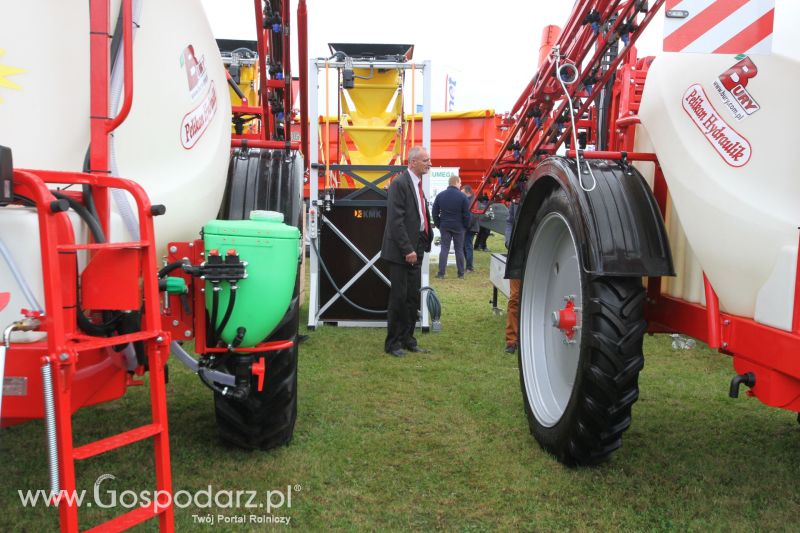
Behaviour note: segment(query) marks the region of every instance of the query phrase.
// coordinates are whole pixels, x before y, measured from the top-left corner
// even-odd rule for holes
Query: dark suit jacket
[[[405,170],[394,179],[388,189],[387,216],[381,251],[381,259],[397,263],[405,263],[405,256],[412,252],[418,252],[418,260],[422,260],[419,247],[422,245],[425,252],[429,252],[431,248],[430,238],[424,243],[420,243],[420,220],[416,197],[420,194],[415,186],[409,172]],[[427,199],[423,210],[431,228]]]
[[[437,228],[455,231],[461,231],[469,227],[470,219],[469,202],[465,194],[460,191],[457,187],[451,185],[437,195],[433,204],[433,221]]]

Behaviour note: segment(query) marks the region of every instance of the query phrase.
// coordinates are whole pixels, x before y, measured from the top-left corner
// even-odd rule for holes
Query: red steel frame
[[[721,352],[732,356],[735,370],[740,374],[751,372],[756,376],[755,385],[747,392],[768,405],[800,412],[800,260],[796,268],[792,331],[786,331],[760,324],[751,319],[720,312],[718,298],[708,279],[704,276],[706,307],[661,293],[661,277],[648,278],[646,313],[650,332],[679,332],[701,340]],[[527,173],[535,168],[541,158],[554,154],[572,132],[569,121],[560,133],[553,127],[568,105],[554,74],[555,66],[553,57],[548,57],[538,74],[529,84],[512,110],[513,128],[487,171],[476,196],[486,193],[492,201],[508,200],[517,195],[516,182],[527,179]],[[609,127],[609,151],[582,152],[581,158],[652,162],[655,166],[653,192],[663,217],[667,204],[668,188],[655,153],[633,153],[638,108],[645,79],[652,58],[637,59],[634,43],[663,1],[656,0],[644,13],[630,34],[630,42],[619,54],[606,73],[595,80],[595,88],[604,86],[612,74],[616,74]],[[577,126],[590,132],[589,143],[596,139],[597,132],[591,131],[595,111],[594,99],[580,84],[589,77],[591,66],[596,64],[609,38],[593,33],[586,21],[587,14],[596,9],[605,22],[612,13],[618,14],[608,34],[613,35],[624,21],[636,16],[634,0],[582,0],[576,3],[572,15],[558,40],[564,63],[572,63],[579,71],[578,82],[568,86],[569,98],[582,97],[576,116]],[[541,111],[542,124],[538,127],[529,112],[535,109]],[[595,43],[598,47],[591,59],[586,60]],[[575,150],[569,150],[566,157],[575,157]],[[513,147],[519,151],[519,158],[512,155]],[[473,212],[481,212],[474,204]],[[583,119],[587,112],[590,120]]]
[[[109,135],[126,119],[133,102],[132,22],[131,0],[122,0],[124,65],[124,97],[118,116],[109,118],[109,43],[110,13],[108,0],[90,0],[90,8],[90,173],[14,170],[15,191],[33,200],[38,211],[46,315],[42,318],[41,330],[47,332],[46,341],[11,346],[8,352],[8,368],[15,368],[15,373],[30,376],[30,393],[41,392],[37,360],[52,366],[60,494],[74,494],[76,489],[75,462],[153,437],[157,495],[168,496],[94,527],[92,531],[122,531],[158,515],[160,531],[174,531],[174,521],[164,366],[169,355],[170,332],[162,330],[151,205],[143,189],[132,181],[109,177]],[[127,386],[143,384],[129,378],[121,359],[109,347],[140,341],[145,345],[150,376],[152,423],[78,447],[73,446],[71,414],[82,406],[122,397]],[[108,235],[110,209],[108,188],[127,190],[137,203],[141,236],[140,242],[75,244],[71,224],[64,213],[51,211],[54,198],[47,183],[87,185],[91,188],[101,227]],[[102,266],[93,270],[91,281],[115,287],[109,303],[142,299],[143,321],[141,332],[109,337],[93,337],[79,333],[77,325],[74,254],[83,251]],[[297,149],[301,143],[291,142],[291,89],[288,0],[281,3],[281,15],[287,30],[282,33],[282,58],[285,80],[266,80],[267,31],[263,29],[260,0],[255,0],[262,85],[261,108],[243,107],[233,112],[259,113],[264,121],[258,139],[234,138],[232,146]],[[12,398],[7,401],[4,420],[14,423],[43,416],[42,399],[26,397],[24,403]],[[266,91],[283,88],[286,142],[266,138],[273,129]],[[78,509],[71,499],[58,496],[61,531],[78,532]],[[138,276],[130,286],[118,286],[111,265],[115,263]],[[238,351],[245,352],[278,350],[293,346],[293,341],[277,341]],[[298,9],[301,43],[307,43],[305,0]],[[196,339],[204,346],[204,313],[197,313]],[[199,282],[195,291],[195,308],[204,309]],[[253,368],[262,380],[265,370],[263,360]],[[307,143],[307,112],[303,112],[305,138]],[[91,367],[90,375],[82,376],[79,370]],[[211,347],[199,353],[221,351]],[[87,285],[88,267],[82,274]],[[144,374],[141,366],[135,373]]]
[[[153,440],[158,499],[147,506],[133,510],[95,527],[92,531],[120,531],[157,516],[161,531],[174,531],[164,366],[169,353],[170,335],[161,328],[152,209],[144,190],[134,182],[109,176],[108,135],[125,120],[131,107],[133,93],[131,0],[122,0],[125,96],[118,116],[109,119],[109,0],[90,0],[91,149],[90,154],[90,173],[77,173],[16,169],[13,175],[15,192],[31,199],[37,206],[46,312],[39,329],[47,333],[46,340],[25,344],[13,344],[8,351],[8,367],[20,370],[31,379],[31,394],[17,402],[9,401],[7,411],[12,423],[42,417],[42,400],[30,395],[42,390],[38,376],[39,366],[49,364],[52,371],[60,494],[56,495],[62,532],[79,531],[78,509],[73,500],[63,496],[76,494],[75,461],[82,460],[149,438]],[[79,407],[117,398],[123,394],[127,386],[143,384],[131,379],[121,358],[110,347],[139,341],[144,343],[150,375],[151,423],[78,447],[74,447],[71,416]],[[90,187],[103,231],[108,236],[109,208],[109,188],[125,189],[137,202],[141,238],[138,242],[77,244],[67,215],[51,206],[55,199],[47,184],[72,184]],[[83,285],[104,284],[108,289],[104,300],[110,309],[129,309],[130,301],[143,309],[141,332],[105,337],[95,337],[83,334],[76,328],[77,273],[75,253],[87,253],[91,259],[82,274]],[[117,284],[119,269],[125,271],[127,284]],[[145,369],[139,366],[136,373],[141,375]]]
[[[161,531],[173,531],[173,516],[164,366],[169,353],[170,336],[161,327],[151,206],[143,189],[137,184],[127,180],[76,173],[16,170],[14,174],[15,191],[32,199],[38,208],[46,316],[42,329],[47,332],[47,340],[18,347],[17,356],[45,353],[40,362],[49,361],[53,368],[53,388],[55,396],[58,457],[61,494],[73,494],[76,489],[75,461],[89,458],[147,438],[153,437],[157,493],[170,495],[169,501],[154,502],[149,506],[133,510],[97,527],[101,531],[118,531],[126,529],[158,515]],[[102,252],[135,250],[142,280],[143,300],[143,323],[141,332],[109,337],[92,337],[75,331],[75,311],[66,310],[62,288],[75,285],[74,280],[64,275],[63,256],[81,251]],[[71,414],[80,406],[74,404],[75,388],[102,389],[106,379],[122,376],[124,384],[141,384],[124,381],[127,372],[125,366],[112,366],[107,372],[94,374],[88,379],[80,379],[77,372],[86,366],[85,358],[110,357],[104,354],[110,347],[143,340],[148,355],[150,378],[152,423],[78,447],[73,446]],[[74,244],[70,224],[64,213],[53,213],[49,207],[54,198],[46,183],[90,185],[94,188],[120,188],[129,192],[136,201],[140,221],[141,240],[136,242],[103,244]],[[62,531],[79,532],[77,506],[66,498],[61,497],[58,504]],[[138,286],[114,288],[119,291],[138,291]],[[31,371],[35,373],[38,367],[31,365]],[[108,272],[108,279],[113,278],[114,272]],[[9,350],[9,359],[16,353]]]
[[[233,115],[254,115],[260,118],[260,127],[257,133],[237,135],[233,136],[232,147],[299,150],[302,146],[307,154],[308,131],[307,118],[307,12],[305,0],[300,0],[298,7],[298,39],[301,64],[300,73],[301,111],[301,142],[293,141],[291,136],[293,95],[291,74],[290,21],[290,0],[279,0],[282,25],[280,51],[272,51],[269,38],[272,28],[264,28],[264,15],[262,7],[265,1],[271,4],[277,3],[272,0],[254,0],[256,25],[260,91],[260,102],[247,105],[232,106]],[[269,95],[276,90],[283,90],[282,103],[284,110],[284,140],[277,139],[277,125],[273,117]],[[268,79],[267,57],[271,62],[280,61],[283,68],[283,80]]]
[[[519,180],[524,179],[543,157],[555,154],[572,132],[568,121],[560,134],[556,128],[557,119],[563,116],[568,104],[555,74],[556,61],[550,54],[539,70],[539,74],[532,79],[512,109],[513,126],[485,175],[472,206],[473,213],[482,213],[477,204],[477,198],[485,194],[491,201],[509,200],[516,196],[515,187]],[[596,89],[604,86],[633,49],[633,45],[663,4],[665,0],[655,0],[650,7],[635,0],[579,0],[573,8],[573,12],[556,43],[562,56],[561,63],[574,65],[579,73],[577,82],[568,86],[569,99],[582,98],[582,103],[577,107],[575,116],[580,118],[592,108],[594,100],[580,82],[589,78],[593,67],[598,66],[607,45],[621,33],[623,23],[642,15],[629,34],[629,43],[609,65],[608,70],[600,74],[594,82]],[[592,11],[597,11],[603,21],[610,20],[612,14],[616,16],[606,34],[595,35],[590,25],[583,22]],[[512,143],[518,143],[521,148],[519,159],[513,156]],[[534,117],[535,112],[541,113],[542,125],[537,128]],[[599,45],[590,57],[594,44]]]

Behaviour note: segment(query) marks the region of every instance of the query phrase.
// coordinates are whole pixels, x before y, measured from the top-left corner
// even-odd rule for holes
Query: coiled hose
[[[441,318],[442,306],[434,288],[429,286],[425,286],[419,289],[421,294],[427,291],[426,303],[431,319],[431,331],[441,331]]]

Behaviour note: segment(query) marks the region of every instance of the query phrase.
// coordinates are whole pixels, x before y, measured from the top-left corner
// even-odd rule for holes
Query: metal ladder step
[[[162,426],[155,424],[149,424],[78,447],[73,450],[73,458],[76,460],[83,460],[145,439],[156,435],[162,432]]]

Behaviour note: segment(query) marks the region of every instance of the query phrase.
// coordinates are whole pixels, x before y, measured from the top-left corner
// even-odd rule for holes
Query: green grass
[[[451,269],[448,280],[432,280],[443,303],[443,332],[417,336],[434,353],[397,359],[382,354],[384,330],[321,327],[300,349],[299,412],[294,441],[287,447],[267,453],[241,451],[222,444],[217,439],[211,394],[174,360],[170,365],[169,406],[174,490],[196,490],[212,485],[218,490],[277,490],[296,485],[291,508],[274,512],[291,518],[291,526],[302,531],[353,530],[542,531],[709,531],[797,530],[800,504],[800,430],[793,413],[765,407],[753,398],[728,399],[726,390],[733,371],[729,359],[705,348],[673,352],[668,336],[645,339],[646,364],[640,378],[641,397],[634,407],[634,423],[623,439],[623,446],[608,463],[593,469],[566,469],[542,451],[529,434],[523,411],[515,358],[502,353],[504,317],[491,314],[487,253],[476,252],[476,272],[458,281]],[[46,508],[23,509],[16,490],[48,486],[43,425],[39,421],[0,431],[0,531],[40,531],[57,529],[57,512]],[[143,443],[78,464],[79,486],[91,491],[96,477],[109,472],[117,478],[104,483],[103,488],[143,490],[153,486],[150,444]],[[75,441],[80,444],[147,421],[149,406],[145,388],[134,388],[120,401],[79,411],[74,417]],[[255,524],[203,526],[192,515],[216,514],[241,515],[248,509],[176,509],[178,531],[260,531],[268,527]],[[120,511],[93,508],[81,509],[84,528]],[[489,245],[497,251],[503,245],[499,238],[492,238]],[[153,523],[139,530],[155,530]]]

